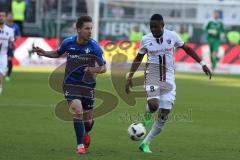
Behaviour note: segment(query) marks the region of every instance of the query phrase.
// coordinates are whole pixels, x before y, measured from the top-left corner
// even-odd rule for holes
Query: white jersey
[[[7,70],[7,53],[9,45],[10,42],[14,42],[14,30],[11,28],[5,25],[4,24],[2,30],[0,27],[0,74],[4,76]]]
[[[0,27],[0,56],[4,56],[7,55],[8,48],[9,46],[9,42],[14,42],[14,30],[6,25],[3,25],[3,26],[2,30]]]
[[[181,39],[177,34],[176,32],[165,29],[162,37],[158,39],[158,43],[156,38],[150,33],[144,36],[143,36],[140,47],[139,54],[147,54],[148,58],[147,63],[153,66],[160,66],[159,73],[160,71],[160,76],[163,80],[164,81],[174,82],[175,78],[174,73],[174,58],[175,48],[183,46],[184,42]],[[149,69],[154,68],[156,67],[149,67]]]

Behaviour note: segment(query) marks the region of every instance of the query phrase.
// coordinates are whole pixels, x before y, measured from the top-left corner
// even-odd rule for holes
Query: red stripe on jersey
[[[163,61],[162,68],[163,77],[162,80],[165,81],[166,81],[166,68],[167,70],[166,65],[166,57],[164,53],[163,57]]]
[[[163,67],[162,62],[162,58],[160,54],[159,57],[159,67],[160,81],[164,80],[163,79],[162,73],[163,74],[162,72],[163,70],[162,69]]]

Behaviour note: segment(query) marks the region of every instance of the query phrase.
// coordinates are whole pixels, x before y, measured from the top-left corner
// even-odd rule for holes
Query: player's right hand
[[[127,81],[126,85],[125,86],[125,90],[127,94],[130,92],[130,88],[134,87],[133,86],[132,82],[132,78],[128,78]]]
[[[45,51],[42,49],[38,47],[33,47],[33,50],[31,51],[35,52],[40,56],[44,56],[45,55]]]
[[[211,79],[212,75],[212,74],[209,68],[205,65],[203,66],[202,67],[202,68],[206,75],[210,77],[208,78]]]

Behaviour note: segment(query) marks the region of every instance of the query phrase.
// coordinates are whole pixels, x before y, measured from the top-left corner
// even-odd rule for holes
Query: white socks
[[[0,94],[1,94],[3,89],[2,84],[0,84]]]
[[[160,133],[164,125],[165,121],[160,118],[158,118],[154,123],[152,126],[151,130],[150,131],[143,141],[145,143],[150,144],[150,143],[154,137]]]

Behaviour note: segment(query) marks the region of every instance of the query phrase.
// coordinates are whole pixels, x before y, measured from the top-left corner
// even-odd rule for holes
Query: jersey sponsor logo
[[[75,50],[75,48],[71,47],[72,48],[68,48],[71,50]]]
[[[169,48],[166,48],[157,50],[149,51],[150,54],[155,54],[161,52],[168,52],[173,50],[173,47]]]
[[[87,57],[83,55],[73,55],[69,53],[67,53],[68,58],[73,59],[77,59],[85,61],[90,60],[91,57]]]

